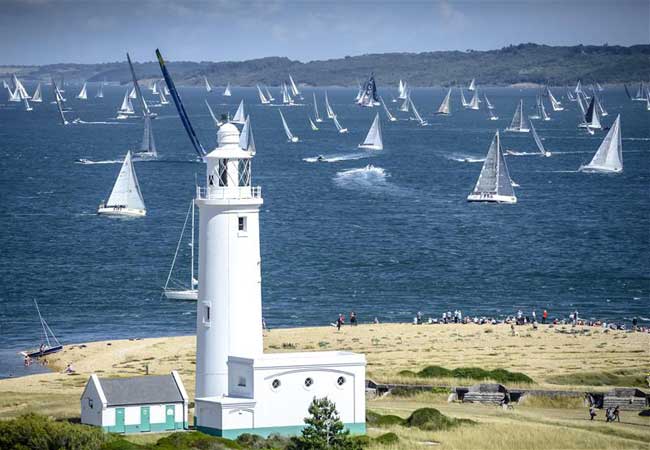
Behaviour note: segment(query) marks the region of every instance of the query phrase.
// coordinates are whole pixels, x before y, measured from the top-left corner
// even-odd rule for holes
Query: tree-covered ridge
[[[396,53],[370,54],[302,63],[283,57],[272,57],[236,62],[169,62],[168,66],[177,83],[183,85],[199,85],[205,75],[213,85],[222,86],[229,82],[237,86],[252,86],[256,84],[277,85],[287,79],[289,72],[299,84],[318,86],[356,86],[357,80],[362,80],[373,71],[379,85],[394,85],[401,79],[407,80],[411,86],[445,86],[468,83],[474,76],[481,85],[508,85],[518,83],[549,83],[553,85],[573,84],[580,78],[583,82],[620,83],[647,80],[650,75],[650,45],[620,46],[551,46],[528,43],[487,51],[442,51],[419,53]],[[23,67],[0,67],[0,76],[15,71],[20,73],[27,79],[49,80],[50,75],[64,75],[67,81],[90,81],[129,82],[130,76],[125,61],[101,64],[63,64]],[[160,69],[155,61],[134,65],[140,78],[160,78]]]

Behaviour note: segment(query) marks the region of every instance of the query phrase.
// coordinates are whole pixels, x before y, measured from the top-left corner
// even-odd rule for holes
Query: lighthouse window
[[[337,384],[338,386],[342,386],[344,385],[346,381],[345,377],[341,376],[337,378]]]
[[[244,232],[248,231],[247,230],[247,222],[246,217],[238,217],[238,230]]]
[[[251,180],[250,160],[239,160],[239,186],[250,186]]]
[[[279,379],[274,379],[271,384],[272,388],[275,390],[277,390],[281,385],[281,383]]]
[[[311,377],[309,377],[305,379],[304,383],[305,387],[309,388],[310,387],[313,385],[314,381]]]
[[[206,303],[204,306],[203,323],[208,326],[209,326],[211,317],[210,318],[211,313],[210,309],[210,305]]]
[[[220,159],[219,162],[219,186],[224,187],[228,185],[227,176],[227,172],[228,160],[226,159]]]

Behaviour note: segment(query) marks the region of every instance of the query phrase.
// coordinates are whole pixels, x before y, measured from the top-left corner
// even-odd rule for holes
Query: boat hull
[[[42,351],[39,350],[31,352],[21,352],[22,355],[32,358],[36,358],[41,357],[58,352],[64,347],[60,345],[58,346],[50,347]]]
[[[520,129],[506,128],[505,131],[508,132],[529,133],[530,131],[530,129],[522,128]]]
[[[508,196],[496,194],[486,193],[475,194],[473,193],[467,197],[467,202],[479,202],[498,203],[513,204],[517,203],[517,198],[514,196]]]
[[[580,172],[589,173],[606,173],[613,174],[620,173],[624,170],[621,168],[613,169],[601,166],[581,166],[579,169]]]
[[[167,299],[179,300],[194,301],[198,300],[198,290],[194,289],[195,290],[190,289],[186,290],[165,290],[163,294]]]
[[[368,145],[360,144],[359,143],[358,148],[362,149],[371,150],[383,150],[383,147],[374,145]]]
[[[101,204],[97,212],[98,215],[121,216],[138,217],[142,217],[146,216],[146,210],[138,209],[134,209],[122,207],[108,207]]]

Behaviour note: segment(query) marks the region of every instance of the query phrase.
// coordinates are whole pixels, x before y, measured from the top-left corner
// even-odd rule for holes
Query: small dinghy
[[[168,299],[183,300],[197,300],[198,296],[197,281],[194,276],[194,237],[195,233],[194,206],[194,201],[192,201],[187,213],[172,262],[171,266],[163,291],[164,297]],[[175,265],[183,239],[183,237],[191,215],[191,241],[189,245],[191,249],[190,254],[190,281],[189,286],[184,286],[181,282],[172,279]],[[176,286],[171,287],[170,282]]]
[[[383,150],[383,143],[381,131],[381,125],[379,115],[379,113],[377,113],[373,121],[366,137],[363,143],[358,146],[359,148],[373,150]]]
[[[37,310],[43,333],[42,340],[38,350],[30,350],[22,351],[21,354],[30,358],[38,358],[61,351],[63,347],[54,334],[50,327],[42,316],[37,302],[34,300],[35,305]]]
[[[513,204],[517,202],[511,178],[501,149],[499,133],[498,130],[494,137],[482,168],[480,175],[473,191],[467,198],[467,202],[483,202]]]

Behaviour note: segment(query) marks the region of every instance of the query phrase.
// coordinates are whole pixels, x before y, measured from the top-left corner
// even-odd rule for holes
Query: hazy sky
[[[534,42],[554,45],[595,44],[605,43],[625,45],[650,43],[650,0],[566,0],[562,1],[526,0],[413,0],[409,1],[363,0],[224,0],[202,1],[170,0],[0,0],[0,64],[43,64],[61,62],[103,62],[123,60],[126,50],[138,61],[154,60],[154,49],[159,46],[168,60],[241,60],[267,56],[283,56],[304,61],[370,53],[439,50],[492,49],[523,42]]]

